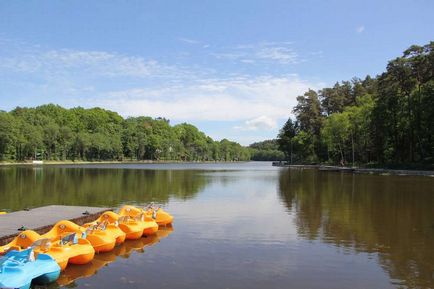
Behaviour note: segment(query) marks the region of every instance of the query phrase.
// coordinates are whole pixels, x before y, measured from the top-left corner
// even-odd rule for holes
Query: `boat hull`
[[[146,236],[152,235],[156,233],[157,232],[159,227],[157,223],[154,221],[145,221],[146,226],[144,230],[143,231],[143,235]]]

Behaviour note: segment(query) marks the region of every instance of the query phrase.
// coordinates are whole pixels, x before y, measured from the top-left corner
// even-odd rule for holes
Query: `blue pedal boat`
[[[44,285],[56,281],[60,274],[60,267],[52,257],[46,254],[39,253],[35,259],[33,250],[31,248],[21,251],[10,251],[0,258],[0,288],[15,288],[26,289],[30,288],[32,282],[36,284]]]

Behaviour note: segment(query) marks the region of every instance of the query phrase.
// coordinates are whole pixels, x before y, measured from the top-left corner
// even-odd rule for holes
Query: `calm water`
[[[434,178],[356,175],[306,170],[293,170],[271,167],[270,163],[245,163],[241,164],[193,164],[61,166],[38,168],[18,167],[0,168],[0,210],[10,211],[51,204],[107,206],[117,207],[125,203],[141,205],[153,201],[161,203],[176,217],[174,225],[159,232],[158,236],[126,243],[107,254],[101,254],[89,265],[68,267],[59,280],[52,288],[62,287],[93,288],[262,288],[434,288]]]

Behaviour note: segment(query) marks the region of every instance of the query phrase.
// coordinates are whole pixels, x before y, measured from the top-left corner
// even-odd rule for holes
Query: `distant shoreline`
[[[374,168],[342,167],[337,166],[315,165],[291,165],[279,162],[273,162],[273,166],[281,167],[285,167],[297,169],[316,169],[320,171],[338,172],[355,173],[365,174],[388,175],[411,176],[425,176],[434,177],[434,170],[422,170],[400,169]]]
[[[32,161],[22,162],[0,162],[0,166],[33,166],[38,167],[36,166],[55,165],[73,165],[96,164],[153,164],[186,163],[184,164],[191,163],[234,163],[249,162],[247,161],[187,161],[165,160],[149,160],[135,161],[137,160],[129,161],[52,161],[54,160],[46,161],[44,159],[43,164],[33,164]]]

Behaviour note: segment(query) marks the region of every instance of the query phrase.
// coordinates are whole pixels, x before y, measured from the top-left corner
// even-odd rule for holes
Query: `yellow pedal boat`
[[[128,216],[122,216],[111,211],[105,211],[95,222],[100,222],[107,221],[112,224],[117,224],[120,229],[126,234],[126,239],[131,240],[138,239],[142,237],[145,228],[145,224],[132,218]]]
[[[166,226],[172,224],[173,220],[173,216],[171,215],[160,207],[154,205],[154,203],[151,203],[143,209],[142,210],[145,214],[147,218],[151,218],[155,220],[159,226]]]
[[[119,214],[119,215],[123,216],[127,216],[130,218],[132,218],[138,222],[143,224],[144,225],[143,234],[145,236],[151,235],[156,233],[158,230],[158,226],[157,221],[156,223],[154,219],[147,217],[144,211],[133,206],[125,205],[120,209]]]
[[[77,237],[75,233],[66,235],[59,239],[53,240],[46,238],[42,238],[37,232],[30,230],[26,230],[18,235],[12,242],[4,246],[0,247],[0,254],[12,249],[19,250],[27,249],[31,246],[36,254],[42,253],[50,255],[58,264],[63,271],[68,263],[80,265],[89,263],[94,257],[95,251],[89,241]]]
[[[89,223],[83,225],[83,227],[88,228],[92,226],[97,229],[100,228],[103,230],[108,231],[106,232],[116,239],[116,245],[120,245],[121,244],[125,241],[126,237],[126,233],[119,227],[119,223],[117,221],[111,222],[113,221],[106,217],[108,216],[103,214],[104,216],[103,218],[99,217],[98,219],[93,222]]]
[[[62,220],[55,224],[51,230],[42,236],[44,238],[56,239],[61,237],[68,233],[75,233],[80,234],[91,243],[96,253],[112,251],[111,250],[115,247],[116,241],[115,237],[111,236],[103,227],[91,226],[85,228],[67,220]]]

